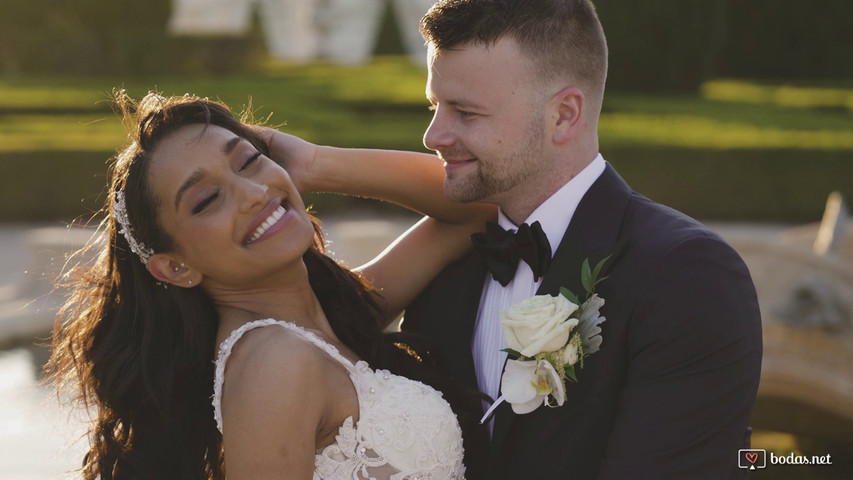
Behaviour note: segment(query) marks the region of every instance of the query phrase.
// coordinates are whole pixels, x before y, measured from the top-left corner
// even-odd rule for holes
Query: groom
[[[737,466],[738,449],[749,448],[749,419],[758,386],[762,348],[760,316],[754,287],[744,263],[728,244],[695,220],[633,192],[599,152],[597,129],[607,68],[607,45],[593,6],[588,0],[441,0],[425,16],[420,27],[429,47],[429,73],[426,91],[435,113],[423,141],[446,162],[445,194],[455,202],[486,201],[500,206],[499,224],[509,231],[538,221],[553,253],[547,272],[535,272],[523,261],[500,274],[487,272],[482,255],[476,253],[446,269],[406,311],[403,330],[422,332],[434,339],[436,358],[472,386],[497,399],[506,356],[498,312],[534,294],[557,294],[562,286],[581,295],[581,264],[587,258],[593,265],[610,254],[608,278],[598,285],[597,294],[604,299],[601,350],[587,357],[575,383],[568,383],[565,403],[556,409],[543,406],[526,415],[515,414],[504,402],[492,417],[487,479],[630,479],[743,478]]]

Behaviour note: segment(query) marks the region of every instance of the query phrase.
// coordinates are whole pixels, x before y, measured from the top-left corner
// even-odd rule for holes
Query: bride
[[[137,121],[128,146],[116,156],[111,172],[102,241],[91,244],[98,258],[72,277],[72,295],[60,314],[50,367],[59,386],[75,385],[83,402],[97,411],[89,432],[91,445],[81,468],[85,479],[166,478],[229,479],[365,479],[464,478],[462,429],[469,455],[485,441],[475,426],[481,405],[479,395],[453,383],[433,364],[419,338],[381,332],[445,265],[468,252],[468,237],[496,213],[490,206],[451,204],[442,194],[442,163],[432,155],[321,147],[240,121],[222,104],[190,96],[166,98],[151,93],[136,105],[123,94],[117,96],[126,116]],[[398,203],[428,215],[373,261],[351,272],[326,256],[319,222],[306,212],[299,190],[360,194]]]

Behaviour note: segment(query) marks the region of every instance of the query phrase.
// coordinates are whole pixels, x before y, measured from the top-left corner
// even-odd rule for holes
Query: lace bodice
[[[348,417],[339,428],[335,442],[316,452],[314,480],[369,480],[464,479],[463,452],[461,430],[449,405],[437,391],[422,383],[381,370],[373,371],[364,360],[353,364],[341,355],[337,349],[312,332],[287,322],[266,319],[248,323],[235,330],[221,345],[216,364],[213,401],[214,412],[218,428],[222,433],[221,399],[226,363],[234,345],[248,330],[275,325],[285,328],[315,345],[346,368],[358,395],[359,421],[354,423],[352,417]]]

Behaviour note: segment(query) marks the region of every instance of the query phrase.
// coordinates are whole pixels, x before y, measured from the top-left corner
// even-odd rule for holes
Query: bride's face
[[[193,124],[181,128],[164,139],[157,147],[152,157],[148,173],[152,192],[158,203],[159,223],[175,241],[178,252],[187,264],[202,273],[205,281],[212,281],[222,285],[247,286],[272,271],[280,270],[299,261],[313,241],[313,227],[305,211],[303,201],[286,171],[279,165],[257,151],[251,143],[225,128],[213,125]]]

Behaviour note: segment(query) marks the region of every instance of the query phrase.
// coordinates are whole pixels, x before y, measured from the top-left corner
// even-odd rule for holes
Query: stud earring
[[[188,284],[191,285],[192,285],[193,281],[192,283],[192,280],[188,280]]]

